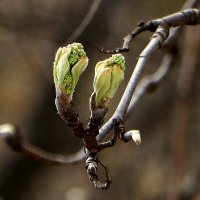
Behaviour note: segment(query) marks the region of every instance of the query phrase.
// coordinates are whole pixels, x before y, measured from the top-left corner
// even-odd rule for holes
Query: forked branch
[[[99,51],[107,54],[120,53],[129,51],[130,42],[137,36],[142,33],[146,31],[155,32],[159,26],[168,25],[169,28],[174,27],[186,25],[196,25],[200,23],[200,10],[196,9],[189,9],[184,11],[175,13],[171,15],[161,18],[149,21],[146,23],[142,21],[138,23],[136,29],[135,29],[123,39],[123,45],[121,48],[117,48],[112,50],[106,50],[103,48],[97,48]]]
[[[157,24],[162,24],[162,25],[158,27],[153,36],[150,42],[140,55],[132,75],[118,106],[114,114],[113,115],[104,126],[100,129],[100,133],[97,138],[99,140],[101,139],[112,130],[113,126],[113,119],[118,118],[124,119],[123,118],[127,111],[127,107],[128,107],[131,100],[139,80],[140,75],[146,63],[149,58],[154,52],[157,49],[163,46],[168,44],[169,45],[171,39],[174,38],[173,39],[177,38],[179,30],[180,25],[174,30],[172,35],[171,35],[168,40],[168,33],[170,26],[162,20],[155,20]],[[200,22],[200,11],[196,9],[191,9],[184,11],[188,14],[180,14],[169,15],[173,17],[167,17],[161,18],[166,20],[170,19],[170,20],[174,18],[176,15],[178,20],[177,24],[183,24],[183,21],[188,24],[196,23],[199,24]],[[164,63],[168,62],[169,66],[172,61],[173,60],[171,56],[167,55],[166,56],[163,61]],[[184,9],[187,6],[194,6],[199,1],[195,0],[197,1],[191,1],[184,5]],[[149,86],[154,80],[151,80],[149,83],[145,82],[146,86],[145,87]],[[169,67],[166,68],[168,68],[164,74],[160,74],[163,78],[168,71]],[[179,16],[184,16],[186,15],[187,16],[187,20],[182,20],[185,19]],[[169,21],[170,24],[174,26],[176,24]],[[140,93],[144,94],[143,88]],[[139,98],[143,95],[139,95],[140,97],[136,99],[138,102]],[[162,80],[161,76],[157,81]],[[165,43],[166,38],[169,43]],[[151,78],[155,79],[155,76]],[[168,59],[172,60],[170,61],[170,63]]]

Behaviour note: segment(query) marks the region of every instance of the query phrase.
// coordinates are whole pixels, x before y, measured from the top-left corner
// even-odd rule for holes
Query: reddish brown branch
[[[77,113],[76,112],[74,108],[74,106],[72,102],[69,103],[67,99],[65,94],[62,91],[62,93],[56,96],[56,100],[55,101],[58,112],[61,118],[66,122],[69,127],[71,127],[74,133],[74,135],[80,138],[83,138],[85,133],[84,133],[85,131],[83,125],[83,124],[80,120]]]

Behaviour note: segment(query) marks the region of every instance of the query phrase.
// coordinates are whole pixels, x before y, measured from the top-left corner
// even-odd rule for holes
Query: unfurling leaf
[[[103,61],[98,62],[96,65],[95,70],[95,74],[93,86],[94,86],[94,91],[96,95],[96,106],[101,107],[107,106],[108,103],[110,99],[112,99],[116,92],[120,84],[124,78],[125,62],[125,61],[124,57],[120,54],[115,54],[109,58]]]
[[[74,90],[78,81],[80,76],[88,65],[88,59],[81,43],[74,43],[72,44],[67,45],[69,46],[59,48],[56,54],[55,59],[53,72],[55,85],[57,94],[58,95],[61,93],[65,93],[66,97],[67,95],[68,102],[71,102]]]

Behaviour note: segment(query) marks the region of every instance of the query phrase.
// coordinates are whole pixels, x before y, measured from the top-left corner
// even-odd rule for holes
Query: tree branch
[[[158,27],[166,24],[170,27],[168,28],[186,25],[195,25],[200,24],[200,10],[196,9],[189,9],[181,12],[179,12],[166,16],[165,17],[149,21],[146,23],[145,23],[142,21],[137,24],[137,28],[135,29],[123,39],[123,45],[121,48],[117,48],[113,50],[106,50],[103,48],[97,48],[99,51],[108,54],[118,53],[121,52],[125,52],[129,51],[130,42],[137,36],[142,33],[146,31],[155,32]],[[184,10],[185,8],[187,6],[184,6]],[[194,5],[196,3],[195,1]]]
[[[163,25],[158,27],[158,28],[152,37],[150,42],[142,52],[139,57],[138,61],[132,75],[124,93],[117,108],[115,112],[111,118],[100,130],[100,132],[97,138],[98,140],[105,136],[112,128],[113,126],[113,119],[119,118],[123,118],[127,110],[133,94],[134,92],[140,76],[149,58],[156,49],[158,49],[165,40],[167,38],[169,29],[168,25]]]
[[[19,130],[16,129],[13,125],[9,124],[5,124],[0,126],[0,137],[11,149],[24,155],[32,159],[41,161],[45,162],[49,164],[58,165],[62,165],[62,166],[70,164],[74,164],[80,162],[84,154],[83,150],[81,150],[75,154],[69,156],[65,156],[63,155],[50,153],[43,150],[39,148],[24,141],[21,136]]]
[[[129,96],[132,96],[135,90],[138,80],[138,78],[141,73],[143,67],[147,58],[141,62],[138,61],[141,60],[141,56],[145,50],[144,50],[140,56],[133,73],[131,78],[126,88],[123,96],[117,108],[115,113],[113,115],[101,129],[99,134],[97,137],[98,140],[102,139],[113,127],[113,119],[117,117],[123,117],[127,110],[127,106],[129,105],[131,97]],[[152,81],[156,78],[158,82],[157,83],[163,79],[170,68],[169,66],[171,65],[173,58],[170,58],[169,54],[167,52],[167,54],[164,58],[161,66],[166,67],[165,72],[166,73],[160,72],[157,74],[155,74],[149,82],[145,87],[148,87],[148,84],[151,84],[151,80]],[[172,44],[173,40],[177,39],[178,36],[180,32],[180,27],[176,27],[176,28],[172,30],[170,37],[168,37],[166,41],[164,39],[163,43],[165,46],[168,45]],[[190,0],[185,3],[182,9],[186,9],[187,8],[196,6],[199,2],[199,0]],[[145,92],[146,91],[142,91],[138,92],[137,90],[137,92],[138,98],[135,97],[135,103],[131,104],[133,108],[136,104],[136,103],[142,96]],[[149,57],[156,49],[155,47],[152,51],[149,51]],[[152,42],[152,40],[151,40],[147,47],[144,49],[148,49],[148,48]],[[159,41],[157,41],[157,46],[158,48],[160,44]],[[128,94],[127,99],[125,95],[125,94]],[[166,62],[168,63],[168,67],[166,66]],[[154,41],[155,43],[155,39],[154,37]],[[140,94],[139,96],[138,94],[139,92]]]
[[[138,85],[130,103],[127,113],[125,117],[128,118],[140,99],[150,88],[154,87],[154,88],[158,86],[163,80],[167,76],[168,76],[174,62],[175,57],[174,52],[175,54],[174,49],[177,49],[177,39],[180,34],[181,30],[181,27],[175,27],[171,32],[169,36],[164,43],[162,47],[164,50],[167,49],[166,55],[165,55],[159,68],[154,74],[150,75],[147,76],[142,79]],[[186,2],[181,10],[186,9],[189,7],[193,7],[197,5],[198,4],[198,0],[194,0],[192,1],[186,1]]]

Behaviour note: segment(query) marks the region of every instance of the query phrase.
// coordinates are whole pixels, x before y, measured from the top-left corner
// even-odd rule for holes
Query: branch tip
[[[96,51],[97,50],[101,53],[108,54],[112,54],[123,53],[131,51],[130,50],[130,49],[126,47],[111,49],[113,50],[105,50],[105,48],[102,48],[96,47]]]
[[[19,150],[21,147],[22,143],[22,139],[19,133],[19,132],[15,126],[11,124],[2,124],[4,125],[0,125],[0,136],[7,144],[8,145],[14,150]]]

